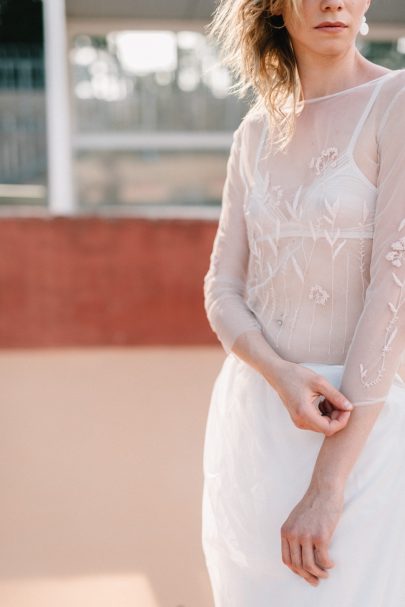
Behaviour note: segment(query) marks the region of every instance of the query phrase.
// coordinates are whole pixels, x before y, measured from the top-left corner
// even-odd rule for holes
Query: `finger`
[[[289,541],[284,537],[282,537],[282,559],[285,565],[289,567],[293,572],[297,573],[296,567],[293,565],[292,560]]]
[[[326,570],[320,567],[315,561],[314,550],[314,546],[311,540],[302,543],[302,558],[303,566],[306,571],[314,576],[319,577],[326,578],[330,575]]]
[[[331,419],[334,420],[338,421],[342,419],[349,419],[352,412],[353,411],[342,411],[334,408],[331,414]]]
[[[327,545],[325,543],[321,543],[314,546],[314,556],[316,564],[323,569],[327,569],[335,566],[335,564],[330,558]]]
[[[347,398],[337,389],[324,378],[322,378],[319,383],[319,387],[322,393],[330,402],[335,408],[343,411],[352,410],[353,408],[353,404],[349,402]]]
[[[335,409],[331,412],[331,416],[317,414],[315,410],[311,410],[307,411],[307,421],[312,429],[319,432],[323,432],[326,436],[330,436],[343,429],[347,424],[350,417],[351,411],[339,411]]]
[[[292,564],[290,551],[289,544],[286,538],[282,536],[281,539],[281,543],[282,557],[283,563],[290,567],[291,567],[291,563]]]
[[[326,415],[321,415],[318,409],[306,406],[305,415],[302,415],[300,425],[297,424],[297,420],[293,420],[296,426],[302,429],[307,429],[323,433],[328,436],[331,435],[340,430],[346,425],[351,412],[340,412],[342,416],[341,418],[334,420],[333,426],[331,423],[331,418]]]
[[[334,411],[329,419],[329,429],[330,435],[335,433],[341,430],[346,426],[348,421],[350,417],[351,412],[349,411],[347,412],[338,412],[341,414],[336,416]]]
[[[292,541],[290,540],[289,544],[291,559],[292,566],[297,570],[301,570],[302,568],[301,547],[300,543],[296,540]]]
[[[307,424],[311,430],[324,433],[329,435],[331,432],[330,424],[331,420],[327,415],[323,416],[318,413],[314,410],[308,410],[306,416]]]
[[[319,578],[309,573],[304,569],[300,569],[302,570],[293,570],[295,574],[300,576],[301,577],[313,586],[317,586],[319,583]]]
[[[290,541],[289,545],[290,547],[290,552],[292,563],[292,568],[295,573],[302,577],[312,585],[317,585],[319,582],[318,577],[313,575],[306,570],[303,565],[302,556],[302,548],[300,543],[296,540],[294,541]]]

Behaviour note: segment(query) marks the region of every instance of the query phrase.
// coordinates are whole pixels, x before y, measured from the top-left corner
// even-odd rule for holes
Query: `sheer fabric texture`
[[[228,162],[220,219],[204,284],[205,308],[209,322],[228,355],[238,335],[251,330],[260,331],[281,357],[294,362],[310,362],[343,365],[339,389],[356,406],[385,402],[404,354],[405,340],[405,70],[395,70],[371,81],[337,93],[300,102],[296,131],[285,152],[276,151],[272,145],[272,125],[266,112],[250,112],[235,132]]]
[[[305,101],[298,109],[297,129],[285,152],[276,152],[271,143],[275,133],[266,113],[249,113],[235,132],[229,158],[220,219],[204,287],[206,314],[227,355],[212,390],[205,436],[203,464],[202,543],[216,607],[402,607],[405,603],[405,437],[405,384],[397,374],[405,346],[405,70],[398,70],[338,93]],[[266,379],[231,350],[237,337],[247,331],[260,332],[282,358],[310,367],[339,389],[357,406],[385,403],[345,484],[343,511],[328,548],[335,565],[327,579],[314,588],[282,563],[280,527],[307,490],[324,437],[322,433],[296,428],[278,394]]]

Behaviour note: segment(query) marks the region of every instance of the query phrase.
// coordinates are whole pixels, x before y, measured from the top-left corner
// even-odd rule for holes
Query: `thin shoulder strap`
[[[371,95],[361,116],[354,130],[348,146],[347,151],[352,154],[356,144],[358,137],[365,122],[373,106],[375,100],[381,88],[386,80],[383,76],[380,81],[376,84]],[[395,72],[393,71],[390,76]]]

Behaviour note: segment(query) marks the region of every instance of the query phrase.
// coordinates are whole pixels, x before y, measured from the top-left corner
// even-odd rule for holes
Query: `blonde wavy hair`
[[[302,92],[295,55],[289,34],[284,24],[283,13],[290,10],[294,16],[300,19],[301,0],[220,0],[212,19],[206,29],[209,39],[219,44],[221,62],[229,68],[235,80],[231,90],[244,98],[249,91],[253,92],[254,98],[253,110],[264,106],[268,110],[270,122],[274,125],[272,140],[281,150],[285,148],[295,129],[295,116],[297,109],[297,104]],[[274,138],[276,130],[279,136]]]

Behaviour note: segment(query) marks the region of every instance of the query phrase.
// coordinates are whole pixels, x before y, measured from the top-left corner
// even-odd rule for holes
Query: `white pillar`
[[[48,206],[51,213],[59,215],[70,215],[75,213],[77,203],[74,189],[73,170],[71,120],[69,98],[68,55],[66,27],[65,0],[43,0],[45,67],[47,132],[48,186]]]

